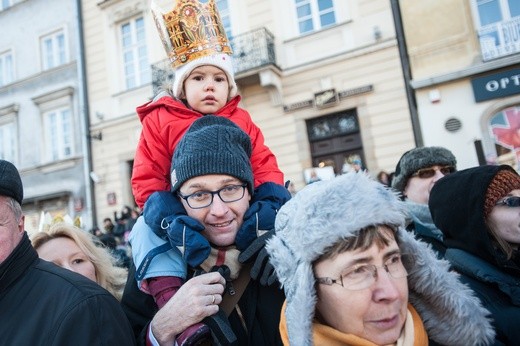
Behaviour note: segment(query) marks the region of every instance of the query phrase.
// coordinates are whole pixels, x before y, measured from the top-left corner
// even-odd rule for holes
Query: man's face
[[[16,220],[15,216],[10,204],[9,198],[4,196],[0,196],[0,264],[4,262],[7,257],[12,253],[21,240],[24,233],[24,216],[21,217],[20,221]]]
[[[249,202],[251,197],[246,187],[243,198],[233,202],[224,203],[218,195],[213,195],[213,201],[209,206],[198,209],[194,209],[189,206],[185,199],[181,199],[188,215],[201,223],[206,229],[200,233],[210,242],[218,246],[228,246],[234,244],[236,235],[243,222],[243,217],[246,211],[249,207]],[[182,196],[186,196],[206,191],[213,192],[229,186],[238,185],[242,185],[243,181],[228,175],[206,175],[188,179],[181,187],[179,191]]]
[[[395,344],[400,335],[406,320],[408,297],[408,286],[406,276],[400,275],[396,279],[383,268],[384,264],[391,266],[396,263],[402,263],[395,260],[400,251],[392,234],[391,244],[380,249],[376,244],[364,251],[360,250],[347,251],[336,256],[317,263],[314,267],[315,277],[328,277],[336,279],[343,277],[342,284],[349,286],[349,280],[355,283],[361,272],[366,272],[360,268],[373,265],[377,266],[375,278],[371,274],[370,278],[374,279],[369,286],[361,289],[357,288],[346,288],[339,284],[326,285],[322,284],[317,286],[318,300],[316,306],[317,311],[326,324],[344,333],[352,334],[380,345]],[[405,267],[400,267],[402,272]]]
[[[420,204],[428,204],[430,193],[431,190],[437,181],[446,175],[452,173],[455,169],[451,166],[444,166],[434,165],[432,166],[423,168],[414,173],[408,180],[403,193],[406,198],[411,201]]]
[[[194,69],[187,78],[184,83],[184,89],[187,102],[191,108],[203,114],[208,114],[215,113],[226,104],[229,94],[229,83],[226,74],[220,69],[214,66],[208,65],[204,65]]]

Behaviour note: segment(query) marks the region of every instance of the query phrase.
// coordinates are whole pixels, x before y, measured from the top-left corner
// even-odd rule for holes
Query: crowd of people
[[[14,345],[208,345],[515,345],[520,339],[520,253],[520,175],[509,166],[482,166],[457,171],[456,157],[443,147],[418,147],[403,153],[393,173],[371,177],[362,167],[328,180],[317,180],[297,192],[285,179],[260,130],[245,110],[238,107],[240,100],[234,78],[230,50],[197,44],[200,35],[184,35],[185,40],[170,41],[163,15],[155,8],[153,13],[167,51],[177,72],[172,85],[137,110],[143,126],[134,162],[132,187],[138,210],[126,206],[120,214],[104,220],[103,228],[87,232],[71,224],[59,223],[29,238],[24,229],[22,178],[14,164],[0,159],[0,343]],[[201,51],[190,58],[176,56],[181,42]],[[189,18],[206,26],[208,18],[219,19],[214,7],[203,8],[204,18]],[[132,256],[122,260],[116,249],[128,240]],[[208,32],[213,35],[220,27],[216,24]],[[172,15],[170,21],[181,20]]]

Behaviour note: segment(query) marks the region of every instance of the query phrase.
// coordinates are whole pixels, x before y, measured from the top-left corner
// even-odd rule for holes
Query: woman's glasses
[[[443,175],[448,175],[454,172],[455,172],[455,167],[451,166],[442,166],[438,167],[437,166],[433,167],[425,168],[417,170],[413,175],[412,173],[412,177],[418,177],[422,179],[430,178],[434,176],[436,173],[436,171],[440,171]]]
[[[408,274],[403,264],[402,260],[403,254],[394,254],[385,262],[383,266],[378,266],[370,264],[359,264],[347,269],[345,273],[336,279],[328,277],[315,278],[319,284],[329,285],[337,284],[349,290],[361,290],[369,287],[375,282],[378,275],[378,268],[385,270],[393,279],[398,279],[406,277]]]
[[[520,197],[516,196],[510,196],[498,201],[496,204],[497,206],[499,205],[503,205],[509,207],[520,207]]]

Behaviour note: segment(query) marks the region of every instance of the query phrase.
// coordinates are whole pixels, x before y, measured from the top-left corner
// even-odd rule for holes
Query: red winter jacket
[[[204,115],[196,111],[188,109],[182,102],[176,100],[169,96],[165,96],[155,101],[149,102],[137,108],[137,112],[142,124],[142,131],[135,154],[132,178],[132,191],[137,204],[141,209],[151,193],[157,191],[165,191],[171,189],[170,178],[171,161],[176,145],[193,122]],[[265,144],[263,135],[259,128],[254,124],[248,112],[238,107],[241,97],[237,95],[214,115],[225,117],[232,121],[250,136],[253,149],[251,159],[252,168],[256,187],[265,182],[272,182],[283,185],[283,173],[279,170],[275,156]]]

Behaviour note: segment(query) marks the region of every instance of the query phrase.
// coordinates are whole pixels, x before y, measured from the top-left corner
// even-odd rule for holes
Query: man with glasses
[[[407,226],[407,230],[416,234],[418,238],[426,242],[430,243],[441,259],[444,254],[445,249],[442,232],[436,227],[432,220],[428,205],[429,198],[431,189],[439,179],[456,171],[456,160],[453,154],[447,149],[440,147],[418,147],[404,153],[397,164],[391,186],[400,193],[407,206],[409,217]]]
[[[151,261],[160,261],[173,252],[179,252],[188,266],[188,279],[168,302],[154,315],[154,300],[139,290],[133,276],[129,276],[122,302],[135,331],[145,331],[138,336],[140,344],[146,342],[169,345],[179,344],[178,335],[189,327],[202,323],[209,328],[211,341],[201,337],[188,342],[214,341],[223,344],[250,345],[281,345],[278,329],[279,315],[284,296],[264,249],[265,240],[274,230],[258,230],[259,236],[250,247],[241,252],[236,248],[236,236],[244,221],[244,216],[249,209],[253,193],[254,180],[250,160],[252,147],[250,137],[237,126],[225,118],[208,115],[196,121],[177,145],[172,162],[171,179],[172,184],[171,193],[164,193],[146,203],[145,212],[156,214],[157,221],[168,234],[169,243],[156,236],[158,246],[149,253],[137,270],[137,279],[142,279],[143,267]],[[179,198],[188,215],[172,217],[169,209],[171,198]],[[137,252],[148,253],[138,247],[148,246],[142,240],[142,234],[133,234],[132,246]]]
[[[276,232],[266,246],[287,298],[282,310],[280,330],[284,345],[425,345],[429,344],[458,345],[489,344],[494,334],[490,322],[486,319],[487,312],[469,289],[460,282],[456,273],[450,271],[445,262],[437,259],[433,251],[404,229],[405,217],[404,205],[391,191],[364,173],[349,173],[330,180],[309,185],[281,208],[276,219]]]

